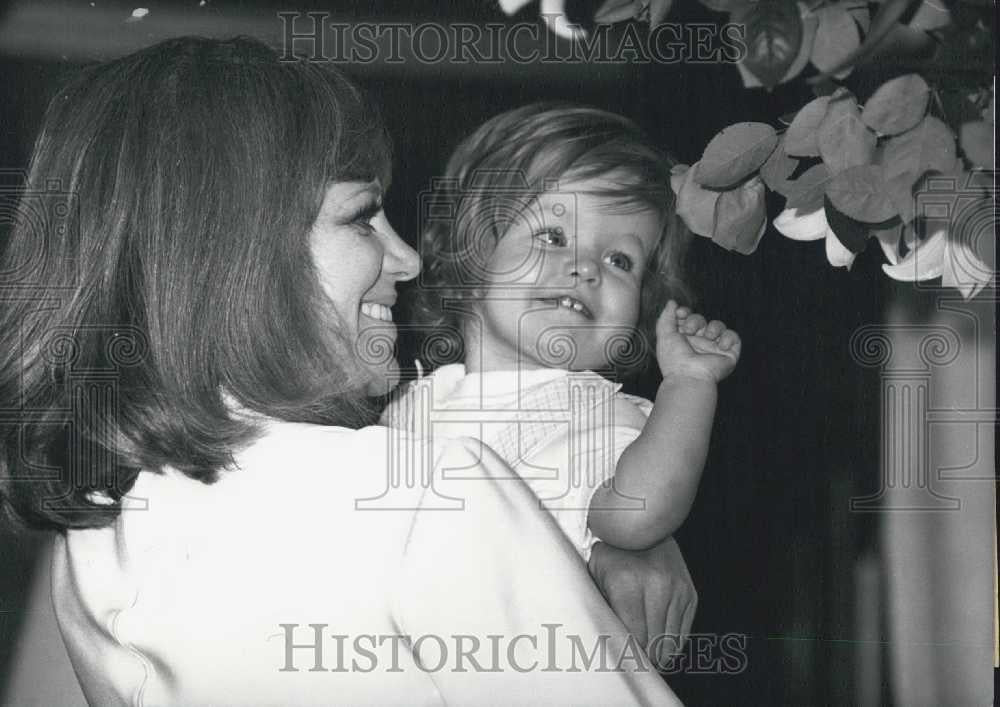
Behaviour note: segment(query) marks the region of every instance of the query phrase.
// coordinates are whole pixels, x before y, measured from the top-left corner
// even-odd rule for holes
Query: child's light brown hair
[[[544,102],[532,104],[500,114],[484,124],[457,146],[429,201],[435,206],[427,219],[420,245],[424,267],[413,306],[413,319],[423,333],[417,356],[432,368],[464,358],[459,308],[447,304],[473,295],[482,281],[471,264],[484,262],[511,223],[512,202],[526,207],[537,195],[561,182],[613,175],[616,186],[599,194],[618,200],[625,211],[652,209],[661,214],[662,232],[645,268],[637,333],[652,345],[657,317],[668,299],[688,300],[680,272],[690,233],[675,214],[675,198],[670,185],[671,156],[654,145],[633,121],[608,111],[567,103]],[[637,342],[614,363],[620,375],[633,375],[641,371],[652,357],[635,355],[654,350]]]

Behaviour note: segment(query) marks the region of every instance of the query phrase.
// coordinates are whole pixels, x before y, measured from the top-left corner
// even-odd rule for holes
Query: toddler
[[[677,272],[688,234],[674,214],[669,157],[652,145],[629,119],[600,110],[564,104],[534,104],[494,117],[459,145],[425,207],[430,218],[421,243],[425,270],[417,290],[414,317],[426,335],[421,357],[433,365],[449,350],[461,362],[445,365],[401,390],[384,414],[383,423],[433,437],[470,436],[494,448],[530,486],[586,560],[597,539],[626,550],[646,549],[672,535],[690,511],[704,463],[716,404],[717,386],[737,365],[741,344],[737,333],[676,303],[683,291]],[[611,379],[637,371],[654,355],[662,377],[654,402],[624,394]]]

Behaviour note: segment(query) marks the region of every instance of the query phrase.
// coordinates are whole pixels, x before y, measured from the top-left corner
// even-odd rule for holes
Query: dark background
[[[668,678],[678,695],[690,705],[806,705],[853,704],[856,648],[855,562],[875,542],[871,517],[848,512],[848,499],[874,491],[878,479],[878,374],[853,363],[847,343],[856,327],[880,321],[887,286],[879,271],[882,254],[873,246],[849,270],[829,267],[822,242],[797,243],[769,229],[756,252],[748,257],[728,252],[699,237],[693,243],[687,278],[698,298],[697,309],[739,331],[744,341],[743,361],[722,387],[712,450],[694,509],[678,535],[701,599],[693,631],[708,635],[709,657],[718,657],[717,636],[729,633],[746,635],[746,669],[736,675],[688,669]],[[747,119],[777,124],[778,117],[801,106],[811,95],[802,87],[781,87],[773,93],[744,90],[735,67],[724,63],[598,67],[570,63],[538,70],[534,67],[344,67],[377,96],[396,144],[395,171],[386,209],[398,232],[414,244],[420,225],[419,198],[459,140],[484,120],[511,107],[542,99],[569,99],[628,114],[683,162],[693,163],[712,136],[724,126]],[[48,45],[38,50],[0,56],[0,169],[24,169],[47,97],[81,59],[96,58],[71,47],[65,56]],[[35,538],[0,531],[0,691],[31,575]],[[359,3],[357,17],[504,21],[491,2],[436,3]],[[228,14],[272,24],[277,3],[212,2],[207,9],[224,21]],[[123,17],[140,4],[156,12],[195,13],[197,3],[119,3]],[[671,21],[721,19],[693,3],[677,3]],[[122,41],[120,32],[136,34],[136,26],[118,23],[108,31],[109,56]],[[281,9],[326,7],[324,3],[283,3]],[[649,395],[655,381],[640,381],[635,391]]]

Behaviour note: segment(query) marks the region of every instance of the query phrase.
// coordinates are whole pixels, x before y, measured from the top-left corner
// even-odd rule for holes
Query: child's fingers
[[[700,330],[707,325],[707,321],[701,314],[693,313],[684,320],[681,325],[681,329],[683,333],[691,335],[695,334]]]
[[[706,326],[702,336],[711,340],[716,340],[722,333],[726,331],[726,325],[721,321],[717,320],[713,320]]]
[[[656,325],[656,330],[658,334],[676,333],[678,326],[677,315],[678,307],[677,303],[673,300],[669,300],[666,306],[659,316]]]
[[[720,347],[724,350],[739,352],[741,345],[741,340],[738,334],[732,330],[726,330],[721,335],[718,342]]]

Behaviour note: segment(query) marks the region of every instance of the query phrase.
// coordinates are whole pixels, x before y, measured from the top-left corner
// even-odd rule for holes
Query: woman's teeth
[[[391,309],[387,306],[378,303],[370,302],[362,302],[360,309],[363,314],[371,318],[389,322],[393,321]]]

